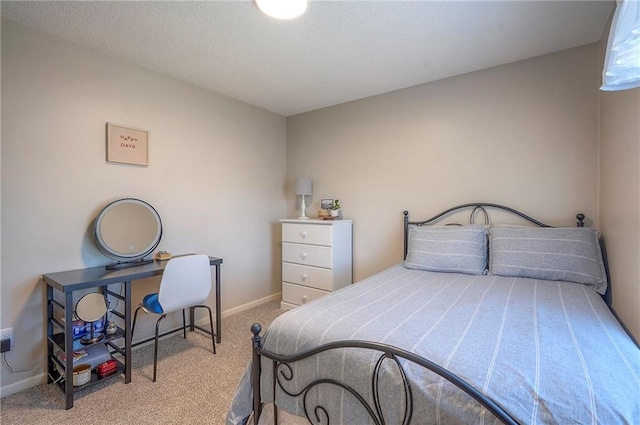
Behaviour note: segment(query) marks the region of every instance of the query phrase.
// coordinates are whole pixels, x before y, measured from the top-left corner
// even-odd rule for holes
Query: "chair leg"
[[[213,354],[216,354],[215,335],[213,326],[213,322],[212,311],[210,307],[206,305],[196,305],[191,307],[191,309],[201,308],[205,308],[208,310],[210,322],[210,332],[212,340],[213,346]],[[202,329],[204,332],[207,332]]]
[[[183,336],[186,340],[186,324],[185,309],[182,309],[183,328]]]
[[[133,339],[136,323],[138,313],[141,308],[142,307],[139,307],[135,310],[133,322],[131,330],[131,340],[133,343]]]
[[[154,356],[153,380],[153,382],[156,382],[157,362],[158,347],[158,343],[159,325],[162,319],[166,318],[166,314],[162,314],[156,323],[155,332]]]

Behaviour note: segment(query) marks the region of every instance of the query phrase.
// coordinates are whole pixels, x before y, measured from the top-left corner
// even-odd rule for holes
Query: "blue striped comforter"
[[[398,265],[307,305],[290,311],[278,317],[264,334],[264,349],[282,354],[293,354],[326,342],[348,339],[376,341],[403,348],[431,360],[452,371],[498,403],[518,422],[525,424],[640,424],[640,351],[625,333],[598,294],[588,287],[574,283],[493,276],[477,276],[409,270]],[[446,424],[495,423],[495,419],[482,407],[451,384],[417,366],[405,365],[414,393],[414,424]],[[351,349],[335,353],[324,353],[294,366],[290,389],[298,390],[315,377],[329,377],[350,383],[366,398],[371,399],[370,379],[377,354]],[[352,397],[341,391],[324,388],[311,394],[309,404],[318,403],[328,408],[331,423],[358,424],[370,423],[365,412]],[[399,423],[403,400],[398,376],[389,369],[383,376],[383,384],[391,385],[382,400],[386,423]],[[251,410],[250,385],[247,374],[238,390],[228,417],[228,424],[241,423]],[[289,400],[277,394],[277,406],[291,413],[304,416],[301,400]],[[272,401],[270,363],[263,362],[263,401]]]

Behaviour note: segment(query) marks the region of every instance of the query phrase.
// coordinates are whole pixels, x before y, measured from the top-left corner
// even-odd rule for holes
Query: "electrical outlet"
[[[0,340],[4,340],[8,339],[9,341],[9,351],[12,344],[13,346],[13,328],[8,328],[0,330]]]
[[[0,330],[0,339],[13,339],[13,328],[8,328]]]

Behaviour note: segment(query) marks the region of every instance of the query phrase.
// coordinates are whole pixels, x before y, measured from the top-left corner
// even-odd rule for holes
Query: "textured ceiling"
[[[2,16],[173,77],[287,116],[473,71],[596,42],[600,39],[615,3],[611,1],[412,1],[311,1],[305,14],[294,21],[278,21],[263,15],[251,1],[159,2],[137,1],[1,2]]]

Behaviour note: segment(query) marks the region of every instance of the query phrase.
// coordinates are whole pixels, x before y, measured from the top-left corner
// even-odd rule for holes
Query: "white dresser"
[[[282,227],[282,297],[281,308],[287,310],[309,302],[352,283],[352,220],[315,220],[281,219]]]

